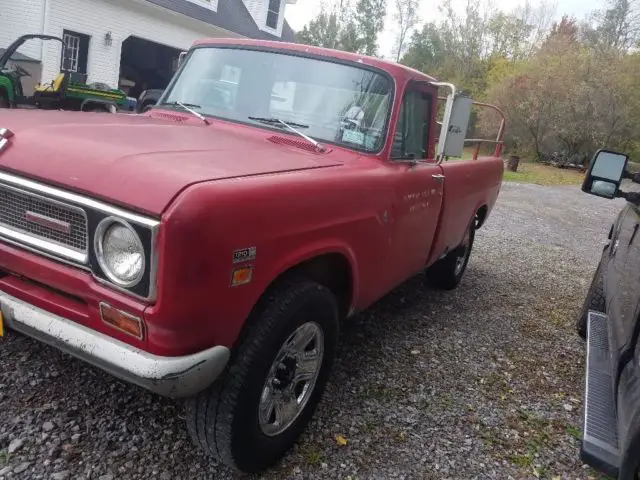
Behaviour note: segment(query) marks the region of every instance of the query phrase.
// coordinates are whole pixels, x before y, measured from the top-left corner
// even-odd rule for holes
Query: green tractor
[[[0,58],[0,108],[29,108],[56,109],[80,111],[93,111],[114,112],[120,108],[125,108],[128,102],[126,92],[98,84],[87,85],[86,76],[71,71],[68,65],[64,65],[57,77],[52,82],[35,85],[33,96],[24,95],[21,78],[31,76],[29,72],[14,62],[11,67],[7,67],[7,63],[22,44],[31,39],[39,39],[45,41],[56,41],[61,43],[63,50],[67,48],[63,39],[54,36],[37,34],[28,34],[20,37],[6,49]],[[68,59],[71,55],[63,55]]]

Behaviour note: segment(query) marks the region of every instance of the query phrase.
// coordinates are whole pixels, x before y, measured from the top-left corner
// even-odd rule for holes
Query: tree
[[[354,8],[349,0],[341,0],[328,9],[326,3],[317,17],[312,20],[297,35],[297,41],[305,44],[371,55],[375,55],[377,51],[377,39],[384,26],[385,8],[386,0],[359,0]]]
[[[376,55],[378,48],[378,37],[384,27],[384,21],[386,14],[386,0],[357,0],[354,16],[354,21],[361,44],[360,53],[367,55]]]
[[[418,13],[419,4],[419,0],[396,0],[396,11],[394,17],[397,26],[396,43],[396,61],[399,61],[406,48],[406,41],[410,33],[420,21]]]
[[[302,30],[295,36],[298,42],[305,44],[330,48],[335,48],[339,41],[341,30],[338,16],[336,12],[328,12],[323,9],[316,18],[310,21],[309,24],[304,26]]]
[[[408,66],[427,73],[431,75],[437,75],[439,71],[446,61],[448,52],[447,42],[437,24],[433,23],[425,23],[421,30],[415,31],[412,35],[409,47],[401,60],[402,63]]]
[[[598,27],[596,28],[599,44],[606,49],[621,50],[627,50],[632,47],[637,45],[640,32],[640,13],[638,10],[638,3],[633,0],[609,0],[609,7],[603,11],[596,13],[596,17],[599,21]]]

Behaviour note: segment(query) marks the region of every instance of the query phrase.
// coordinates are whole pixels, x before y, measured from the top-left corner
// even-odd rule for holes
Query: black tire
[[[473,246],[475,235],[475,220],[469,227],[462,243],[437,262],[427,269],[426,274],[427,283],[433,288],[445,290],[453,290],[458,286],[466,270]]]
[[[600,312],[606,313],[606,299],[604,289],[604,285],[602,273],[602,268],[603,262],[601,261],[594,274],[583,305],[576,322],[576,328],[578,335],[584,339],[587,337],[587,322],[589,309]]]
[[[225,377],[210,388],[187,401],[186,412],[187,426],[192,440],[219,461],[236,470],[247,473],[257,473],[276,463],[292,446],[301,434],[311,419],[322,394],[329,375],[338,339],[339,323],[338,305],[334,295],[325,287],[305,279],[297,279],[284,282],[265,297],[250,319],[247,330],[233,354]],[[324,351],[317,379],[305,406],[290,426],[276,436],[267,436],[260,423],[258,411],[262,392],[275,359],[286,340],[301,326],[313,321],[322,331],[324,338]]]

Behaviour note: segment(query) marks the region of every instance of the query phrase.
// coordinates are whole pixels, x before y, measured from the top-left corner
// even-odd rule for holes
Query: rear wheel
[[[443,258],[438,261],[429,268],[426,273],[427,282],[432,287],[440,289],[449,290],[455,289],[460,282],[466,270],[473,246],[475,234],[475,222],[472,222],[467,231],[461,244],[450,252]]]
[[[194,442],[215,458],[234,469],[249,473],[259,472],[278,461],[295,442],[311,419],[326,384],[337,344],[339,319],[337,301],[330,291],[318,284],[304,279],[287,282],[277,289],[264,301],[250,321],[245,337],[235,351],[226,378],[187,402],[187,426]]]

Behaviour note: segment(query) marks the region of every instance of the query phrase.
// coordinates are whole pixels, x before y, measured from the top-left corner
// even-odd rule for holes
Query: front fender
[[[347,260],[350,269],[352,294],[349,311],[351,312],[357,304],[357,295],[359,291],[359,271],[355,253],[351,247],[346,241],[338,238],[327,238],[311,243],[303,243],[297,248],[290,251],[282,257],[277,259],[271,264],[271,268],[268,272],[267,278],[271,278],[275,281],[287,272],[300,265],[308,261],[321,256],[329,254],[339,254]],[[265,285],[262,289],[265,291],[270,285]]]

